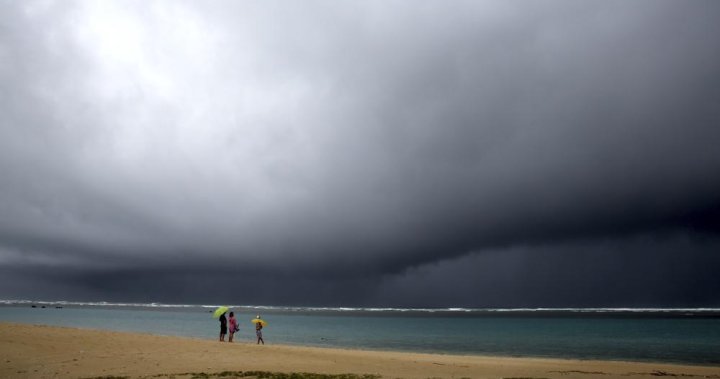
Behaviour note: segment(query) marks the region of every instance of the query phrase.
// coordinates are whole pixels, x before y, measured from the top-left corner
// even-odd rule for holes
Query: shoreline
[[[134,378],[154,376],[180,376],[184,373],[202,373],[210,376],[223,372],[236,374],[251,371],[290,373],[314,373],[330,375],[348,374],[371,375],[387,378],[562,378],[572,377],[587,378],[672,376],[720,379],[720,366],[652,362],[620,361],[440,354],[291,345],[259,345],[243,340],[230,344],[208,339],[29,324],[0,322],[0,377],[15,378],[64,378],[116,376]]]

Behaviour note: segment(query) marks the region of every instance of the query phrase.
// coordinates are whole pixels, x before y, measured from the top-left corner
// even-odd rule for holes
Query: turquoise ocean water
[[[453,354],[653,361],[720,365],[720,309],[392,309],[272,307],[235,306],[234,310],[241,326],[235,341],[254,342],[254,330],[250,320],[259,314],[270,324],[263,330],[266,343]],[[0,302],[0,321],[137,332],[208,339],[218,338],[219,322],[211,317],[212,305],[115,304],[101,303],[39,302],[13,300]]]

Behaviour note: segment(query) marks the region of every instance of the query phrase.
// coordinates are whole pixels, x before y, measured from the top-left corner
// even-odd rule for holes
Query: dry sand
[[[648,378],[666,375],[720,379],[720,367],[649,363],[489,357],[368,351],[274,345],[256,345],[250,342],[220,343],[209,338],[205,340],[177,337],[7,323],[0,323],[0,378],[42,378],[153,377],[164,378],[221,377],[222,372],[235,371],[222,377],[240,377],[240,372],[259,371],[285,373],[370,374],[388,378],[609,378],[615,377]],[[193,375],[186,373],[206,373]]]

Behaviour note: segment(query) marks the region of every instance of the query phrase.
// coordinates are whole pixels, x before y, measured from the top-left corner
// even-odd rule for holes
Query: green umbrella
[[[213,318],[218,318],[223,314],[227,312],[229,308],[225,306],[219,306],[215,311],[213,315]]]

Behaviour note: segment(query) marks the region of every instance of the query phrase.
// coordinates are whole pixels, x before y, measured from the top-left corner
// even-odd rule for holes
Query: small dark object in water
[[[60,306],[57,306],[54,308],[58,309],[62,309],[64,307]]]
[[[47,307],[43,305],[42,307],[41,305],[41,308],[45,308]]]
[[[33,308],[34,308],[38,307],[35,305],[30,306]]]

